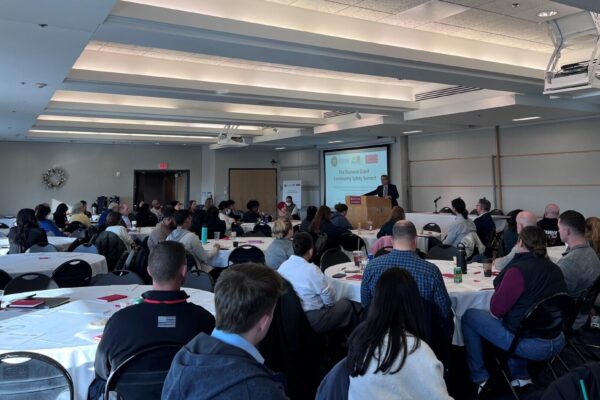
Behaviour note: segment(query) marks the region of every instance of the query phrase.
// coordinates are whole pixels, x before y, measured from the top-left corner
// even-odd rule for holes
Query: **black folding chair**
[[[86,243],[76,246],[76,248],[72,251],[76,252],[92,254],[99,254],[97,247],[92,243]]]
[[[264,234],[265,237],[271,237],[272,235],[272,230],[270,226],[269,225],[258,223],[260,224],[256,224],[253,229],[253,232],[257,233],[261,232],[260,233]]]
[[[26,273],[15,277],[4,287],[4,294],[6,295],[26,292],[59,288],[55,281],[48,276],[40,273]]]
[[[381,248],[374,254],[374,258],[376,258],[383,255],[389,254],[393,249],[394,248],[390,246],[386,246],[386,247]]]
[[[183,287],[186,287],[212,292],[214,291],[214,283],[212,277],[207,273],[203,271],[199,270],[195,270],[187,273]]]
[[[228,261],[228,265],[234,264],[238,264],[248,262],[265,263],[265,256],[263,252],[257,247],[252,245],[245,244],[236,248],[230,253]]]
[[[0,355],[0,399],[23,400],[35,399],[39,400],[74,399],[73,381],[67,370],[54,360],[41,354],[29,352],[11,352]]]
[[[434,247],[439,246],[443,246],[443,242],[437,238],[432,236],[429,236],[428,239],[427,251],[431,250]]]
[[[170,368],[173,359],[182,346],[179,344],[162,344],[164,345],[155,346],[142,350],[133,355],[124,361],[112,371],[107,379],[104,396],[104,400],[115,399],[111,396],[111,392],[115,393],[117,399],[130,400],[145,400],[160,399],[164,382]]]
[[[84,287],[89,286],[92,276],[92,270],[90,265],[86,261],[79,259],[74,259],[64,263],[55,269],[52,275],[52,279],[57,283],[60,288]]]
[[[426,259],[435,260],[453,260],[453,257],[457,257],[458,250],[457,248],[449,245],[439,245],[432,248],[427,252]]]
[[[498,209],[494,209],[490,211],[490,215],[503,216],[504,214],[502,210]]]
[[[243,237],[267,237],[264,233],[260,232],[257,232],[251,231],[243,234]]]
[[[342,251],[339,249],[333,248],[325,251],[322,255],[320,261],[320,267],[323,272],[329,267],[340,264],[350,262],[350,258]]]
[[[338,237],[338,242],[342,249],[349,252],[365,249],[366,251],[367,246],[363,239],[357,235],[350,233],[346,233],[348,234],[343,234]]]
[[[6,286],[12,279],[11,275],[6,272],[7,271],[1,270],[0,271],[0,290],[3,290]]]
[[[425,225],[424,225],[422,229],[424,231],[430,231],[434,232],[441,233],[441,229],[439,225],[435,223],[429,223]]]
[[[58,252],[58,251],[57,247],[49,243],[43,242],[32,245],[26,252],[28,253],[32,253],[51,252]]]
[[[100,286],[123,285],[130,285],[134,284],[143,285],[144,283],[143,279],[133,271],[121,270],[116,270],[105,274],[97,275],[92,279],[91,286]]]
[[[446,206],[447,207],[443,207],[439,212],[439,213],[446,214],[450,214],[455,215],[454,211],[450,208]]]
[[[7,225],[3,223],[0,223],[0,229],[9,229],[11,228]]]
[[[106,258],[109,271],[120,269],[117,267],[123,254],[127,250],[126,246],[119,236],[111,232],[103,231],[96,238],[94,243],[98,250],[98,253]]]

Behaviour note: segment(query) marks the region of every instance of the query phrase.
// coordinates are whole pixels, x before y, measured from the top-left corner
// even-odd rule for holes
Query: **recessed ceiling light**
[[[541,18],[546,18],[555,16],[559,13],[557,11],[553,10],[546,10],[538,13],[537,16]]]
[[[512,6],[514,8],[518,8],[520,5],[520,3],[512,3],[511,7]]]
[[[542,118],[538,116],[534,116],[532,117],[528,117],[512,119],[512,121],[516,122],[525,121],[541,119]]]
[[[334,141],[330,141],[327,143],[332,144],[341,143],[344,141],[340,140],[332,140]]]
[[[279,147],[275,148],[275,150],[283,150],[287,148],[285,147]]]
[[[415,130],[411,131],[407,131],[403,132],[403,134],[407,134],[418,133],[424,132],[421,130]]]

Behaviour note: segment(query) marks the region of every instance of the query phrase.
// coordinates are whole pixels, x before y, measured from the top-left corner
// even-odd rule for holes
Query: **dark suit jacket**
[[[490,234],[496,231],[495,223],[489,212],[487,212],[474,220],[475,225],[477,229],[477,233],[479,237],[483,244],[487,247],[491,245],[491,239],[493,239]]]
[[[397,206],[398,206],[398,204],[397,200],[399,196],[399,194],[396,185],[390,184],[388,184],[388,194],[391,198],[392,207]],[[383,185],[379,185],[376,189],[370,192],[363,194],[366,196],[375,196],[383,197]]]

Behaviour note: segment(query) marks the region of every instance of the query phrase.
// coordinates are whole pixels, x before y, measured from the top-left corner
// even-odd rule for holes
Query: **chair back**
[[[73,252],[80,246],[85,243],[86,243],[86,240],[84,239],[76,239],[71,243],[67,249],[67,252]]]
[[[428,237],[427,251],[431,250],[433,247],[438,246],[443,246],[443,242],[439,239],[435,237],[431,236]]]
[[[0,223],[0,229],[10,229],[10,228],[7,224],[3,223]]]
[[[564,328],[568,318],[572,314],[574,306],[574,300],[566,293],[556,293],[540,301],[531,307],[522,320],[508,351],[509,355],[513,354],[521,338],[533,338],[552,339],[560,335]]]
[[[4,287],[4,295],[34,291],[36,291],[59,288],[55,281],[48,276],[40,273],[26,273],[15,277]]]
[[[374,258],[376,258],[383,255],[389,254],[393,249],[393,248],[394,247],[388,246],[380,248],[374,255]]]
[[[335,365],[323,379],[318,388],[315,400],[348,400],[348,392],[350,381],[350,377],[347,362],[347,358],[345,357]]]
[[[74,249],[74,252],[84,253],[91,254],[99,254],[98,249],[93,243],[83,243],[85,244],[81,244]]]
[[[152,279],[148,273],[147,268],[148,264],[149,250],[141,245],[135,253],[135,257],[129,269],[129,270],[134,272],[141,277],[145,284],[152,284]]]
[[[422,230],[425,231],[429,231],[434,232],[441,233],[441,229],[439,225],[435,223],[431,222],[433,223],[429,223],[423,226]]]
[[[187,271],[191,271],[196,270],[200,267],[197,264],[195,257],[187,250],[185,250],[186,258]]]
[[[590,311],[594,305],[596,299],[600,293],[600,276],[594,281],[594,282],[580,297],[575,300],[575,305],[571,314],[566,324],[567,331],[570,331],[572,329],[573,325],[580,315],[588,315]]]
[[[87,240],[89,238],[88,231],[84,228],[86,227],[80,227],[71,233],[70,237],[83,240]]]
[[[0,398],[15,400],[39,400],[74,399],[73,381],[67,370],[54,360],[41,354],[29,352],[11,352],[0,355]]]
[[[89,286],[92,276],[92,270],[90,265],[86,261],[79,259],[74,259],[64,263],[55,269],[52,275],[52,279],[57,283],[60,288],[84,287]]]
[[[259,223],[254,226],[253,231],[254,232],[258,233],[259,232],[263,234],[264,234],[265,237],[271,237],[272,235],[272,230],[270,226],[265,224],[264,224]]]
[[[234,249],[229,255],[228,264],[238,264],[248,262],[265,263],[265,256],[263,252],[257,247],[249,244],[245,244]]]
[[[51,252],[58,252],[58,251],[57,247],[49,243],[45,242],[41,242],[33,245],[25,252],[28,253],[32,253]]]
[[[116,270],[122,255],[126,250],[126,247],[122,240],[115,233],[104,231],[98,235],[94,243],[97,248],[99,254],[104,256],[106,259],[109,271]]]
[[[163,344],[165,345],[154,346],[140,351],[125,360],[112,371],[107,380],[104,396],[105,400],[113,399],[112,392],[116,392],[117,398],[129,400],[137,400],[160,399],[164,382],[170,368],[173,359],[182,346],[179,344]]]
[[[448,245],[439,245],[432,248],[427,252],[426,259],[435,260],[453,260],[453,257],[457,256],[458,250],[456,247]]]
[[[454,211],[449,207],[445,206],[447,207],[444,207],[438,212],[444,214],[448,214],[455,215]]]
[[[6,286],[12,279],[11,275],[9,274],[5,271],[0,269],[0,290],[3,290]]]
[[[346,233],[348,234],[343,234],[338,237],[338,242],[342,249],[349,252],[365,249],[366,252],[367,248],[366,244],[362,238],[357,235],[350,233]]]
[[[322,255],[320,261],[320,267],[323,272],[328,268],[334,265],[350,262],[351,260],[341,249],[332,248],[325,251]]]
[[[85,230],[85,226],[82,222],[76,221],[72,221],[74,222],[70,222],[65,228],[65,231],[72,233],[78,230],[83,229]]]
[[[214,292],[214,283],[212,277],[207,273],[203,271],[199,270],[187,272],[183,286],[210,292]]]
[[[245,232],[243,235],[243,237],[266,237],[266,236],[264,233],[260,232],[249,231],[251,232]]]
[[[91,286],[100,286],[123,285],[129,285],[134,284],[143,285],[144,283],[141,277],[132,271],[120,270],[116,270],[105,274],[96,275],[92,280]]]
[[[490,211],[490,215],[503,216],[504,214],[502,210],[498,209],[494,209]]]

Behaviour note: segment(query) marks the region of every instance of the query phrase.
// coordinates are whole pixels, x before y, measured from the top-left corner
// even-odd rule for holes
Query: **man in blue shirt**
[[[164,384],[162,398],[173,400],[194,399],[241,399],[282,400],[287,398],[280,378],[263,365],[264,359],[256,348],[257,344],[265,337],[271,323],[276,303],[284,288],[282,279],[274,270],[259,264],[248,263],[231,267],[221,274],[215,288],[216,327],[210,336],[202,333],[195,337],[176,355]]]

